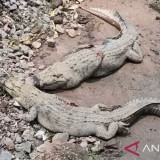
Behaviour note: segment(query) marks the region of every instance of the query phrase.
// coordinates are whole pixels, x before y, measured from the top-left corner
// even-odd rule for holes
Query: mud
[[[137,0],[133,1],[129,0],[109,0],[103,1],[103,4],[96,0],[89,0],[81,4],[87,8],[92,7],[107,8],[119,11],[122,16],[128,20],[133,23],[139,33],[140,38],[142,43],[142,48],[144,56],[144,61],[140,64],[134,64],[130,62],[126,63],[122,68],[115,73],[107,77],[99,79],[91,79],[83,83],[78,87],[72,90],[60,91],[59,90],[58,95],[63,96],[76,103],[81,106],[90,107],[98,103],[103,103],[109,105],[123,104],[130,100],[143,97],[153,97],[160,98],[160,74],[159,70],[160,66],[160,28],[160,22],[156,18],[159,14],[155,11],[149,5],[151,1],[141,0]],[[39,54],[40,56],[34,60],[38,66],[43,63],[47,66],[59,60],[69,51],[80,44],[90,43],[99,44],[107,37],[115,36],[119,33],[116,29],[103,21],[97,18],[86,13],[89,18],[88,29],[84,30],[81,36],[74,38],[70,38],[66,35],[62,35],[57,42],[57,46],[56,50],[51,49],[44,45]],[[135,141],[149,141],[154,143],[154,140],[157,139],[160,141],[159,135],[160,131],[159,118],[152,116],[148,116],[142,118],[135,124],[131,128],[131,135],[126,137],[118,137],[122,143],[122,149],[127,145]],[[141,159],[149,160],[150,156],[144,153],[141,155]],[[126,158],[130,154],[125,152],[124,157],[114,159],[132,159],[132,157]],[[156,153],[152,156],[154,160],[155,159],[160,159],[160,154],[158,158]]]

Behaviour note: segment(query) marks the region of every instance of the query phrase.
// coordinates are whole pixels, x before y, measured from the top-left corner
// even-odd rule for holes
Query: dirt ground
[[[99,79],[91,79],[83,83],[78,87],[74,89],[70,90],[62,91],[58,91],[58,95],[65,97],[81,106],[90,107],[98,103],[103,103],[109,105],[123,104],[130,100],[143,97],[153,97],[160,98],[160,74],[159,70],[160,66],[160,21],[155,19],[157,15],[158,17],[158,13],[149,7],[150,0],[111,0],[113,1],[107,0],[103,1],[103,5],[99,0],[86,0],[82,5],[86,7],[92,7],[107,8],[119,11],[122,16],[128,20],[133,23],[139,33],[140,38],[142,43],[142,48],[144,56],[144,61],[140,64],[127,63],[120,69],[115,73],[107,77]],[[89,24],[88,31],[84,31],[81,35],[75,38],[70,38],[66,35],[62,35],[57,42],[56,50],[49,48],[45,45],[42,48],[37,58],[33,60],[37,63],[37,67],[43,63],[47,66],[59,60],[69,51],[80,44],[90,43],[99,44],[107,37],[111,37],[117,35],[118,31],[114,28],[108,24],[101,20],[93,16],[89,16],[89,20],[91,23]],[[159,118],[152,116],[148,116],[143,118],[131,127],[131,135],[126,137],[118,137],[122,144],[122,148],[136,141],[145,142],[154,142],[158,140],[160,142],[159,136],[160,132]],[[152,159],[156,160],[160,159],[160,154],[159,156],[154,153],[148,155],[144,153],[140,153],[140,159],[150,160]],[[130,156],[130,154],[125,152],[124,156],[120,158],[115,158],[121,160],[138,159],[134,156]]]

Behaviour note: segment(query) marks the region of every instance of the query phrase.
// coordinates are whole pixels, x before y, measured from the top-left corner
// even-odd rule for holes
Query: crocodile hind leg
[[[115,136],[118,131],[119,126],[118,123],[119,122],[112,122],[108,127],[108,131],[104,125],[98,126],[96,130],[96,136],[105,140],[111,139],[111,138]]]
[[[128,60],[129,59],[132,61],[137,63],[142,62],[143,58],[143,55],[141,50],[140,45],[138,41],[136,41],[133,45],[132,49],[128,51],[127,58],[128,56]]]
[[[99,104],[101,103],[94,105],[92,108],[92,109],[94,112],[105,111],[113,111],[114,110],[122,107],[123,106],[119,105],[108,106],[104,104]]]
[[[110,139],[115,136],[117,132],[125,134],[125,135],[129,133],[129,129],[125,127],[129,125],[129,124],[119,121],[120,122],[114,122],[110,123],[109,127],[108,125],[108,131],[104,125],[102,125],[98,126],[96,130],[96,136],[103,139],[107,140]]]

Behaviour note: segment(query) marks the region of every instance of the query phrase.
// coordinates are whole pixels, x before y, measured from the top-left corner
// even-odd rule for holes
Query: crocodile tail
[[[156,115],[160,117],[160,99],[154,98],[140,98],[142,99],[137,99],[130,101],[123,106],[127,108],[129,107],[133,107],[131,108],[136,111],[137,109],[137,111],[139,110],[143,110],[144,112],[144,113]]]
[[[107,10],[108,9],[93,8],[87,9],[83,7],[79,7],[82,9],[102,19],[106,21],[118,29],[118,30],[123,32],[123,29],[124,31],[127,27],[126,23],[125,22],[118,12],[119,11]]]

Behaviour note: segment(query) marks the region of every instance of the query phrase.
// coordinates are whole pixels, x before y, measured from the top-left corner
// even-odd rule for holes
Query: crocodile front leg
[[[35,107],[31,107],[28,113],[21,115],[20,119],[22,119],[26,121],[30,122],[34,121],[37,117],[37,108]]]

